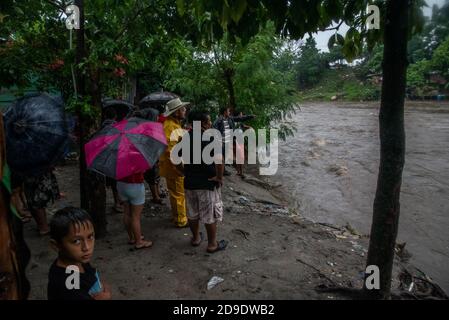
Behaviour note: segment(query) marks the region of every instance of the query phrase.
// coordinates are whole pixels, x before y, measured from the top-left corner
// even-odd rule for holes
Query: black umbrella
[[[103,109],[111,108],[115,110],[117,117],[117,121],[119,121],[131,115],[132,113],[136,108],[133,104],[123,100],[113,99],[106,99],[102,101]]]
[[[12,105],[7,110],[4,114],[4,123],[6,138],[6,151],[7,161],[12,170],[25,174],[38,175],[44,172],[62,158],[69,141],[69,134],[63,106],[59,101],[46,94],[31,94],[19,99]]]
[[[140,100],[139,105],[142,108],[147,108],[149,107],[157,109],[162,114],[165,110],[165,104],[169,101],[176,98],[179,98],[179,96],[173,93],[166,91],[162,91],[160,92],[155,92],[150,94],[146,96]]]
[[[150,107],[139,110],[135,114],[134,112],[134,116],[140,118],[155,122],[157,122],[159,114],[160,114],[158,110]]]

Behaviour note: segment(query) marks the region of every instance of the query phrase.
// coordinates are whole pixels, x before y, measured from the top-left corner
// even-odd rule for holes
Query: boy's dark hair
[[[90,222],[93,226],[93,221],[89,214],[84,210],[80,208],[72,207],[66,207],[57,211],[51,220],[50,225],[50,237],[57,242],[60,243],[63,238],[69,233],[70,227],[73,225],[79,227],[87,227],[87,223]]]
[[[222,115],[226,112],[226,110],[230,109],[230,107],[228,106],[224,107],[221,107],[219,111],[219,114]]]

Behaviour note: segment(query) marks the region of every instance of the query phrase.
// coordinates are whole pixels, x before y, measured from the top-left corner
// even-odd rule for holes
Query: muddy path
[[[271,178],[283,184],[284,192],[293,195],[295,208],[304,216],[317,222],[324,222],[342,226],[349,225],[367,235],[371,227],[372,207],[375,193],[379,160],[378,115],[378,104],[318,103],[303,104],[294,119],[297,125],[297,134],[281,144],[279,150],[279,169],[277,175]],[[398,242],[407,242],[406,247],[412,254],[412,260],[415,264],[438,282],[445,290],[449,292],[449,277],[448,272],[449,259],[449,104],[434,103],[407,103],[405,117],[407,140],[406,162],[404,172],[401,199],[401,212]]]
[[[103,279],[111,284],[113,299],[345,299],[340,295],[316,292],[316,286],[333,284],[360,288],[362,284],[361,273],[364,269],[367,240],[355,235],[339,238],[335,236],[345,232],[317,225],[291,214],[286,203],[273,196],[257,178],[248,176],[248,181],[244,181],[235,175],[226,178],[223,190],[225,209],[224,221],[219,227],[219,237],[229,240],[229,246],[225,251],[207,255],[205,242],[199,247],[190,247],[190,229],[176,229],[171,222],[169,208],[165,205],[146,204],[142,220],[142,230],[146,237],[154,242],[153,248],[131,252],[122,222],[122,215],[112,210],[112,196],[108,191],[108,233],[105,238],[97,240],[92,264],[98,267]],[[32,287],[30,299],[46,299],[48,268],[57,255],[49,247],[49,237],[39,237],[34,221],[25,225],[25,238],[33,254],[26,272]],[[49,217],[59,208],[68,205],[79,205],[78,167],[72,164],[57,168],[56,173],[60,186],[66,197],[53,205],[48,211]],[[224,281],[211,290],[207,290],[207,283],[214,276],[222,277]]]

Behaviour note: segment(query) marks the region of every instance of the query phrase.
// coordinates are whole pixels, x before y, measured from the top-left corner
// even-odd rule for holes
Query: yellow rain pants
[[[169,198],[173,217],[173,221],[177,227],[183,227],[187,225],[186,205],[185,201],[184,182],[184,177],[179,172],[170,160],[170,153],[174,147],[181,138],[184,133],[182,129],[180,121],[172,117],[168,117],[164,122],[164,130],[168,144],[167,148],[160,158],[159,169],[160,167],[160,175],[165,178],[169,194]],[[173,132],[173,140],[171,138]]]

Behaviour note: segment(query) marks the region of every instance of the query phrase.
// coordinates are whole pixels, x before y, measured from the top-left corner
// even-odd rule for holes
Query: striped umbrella
[[[120,180],[136,173],[144,172],[151,168],[158,160],[167,147],[167,143],[162,124],[133,117],[105,127],[96,134],[85,146],[86,161],[88,169],[95,171],[117,180]]]

